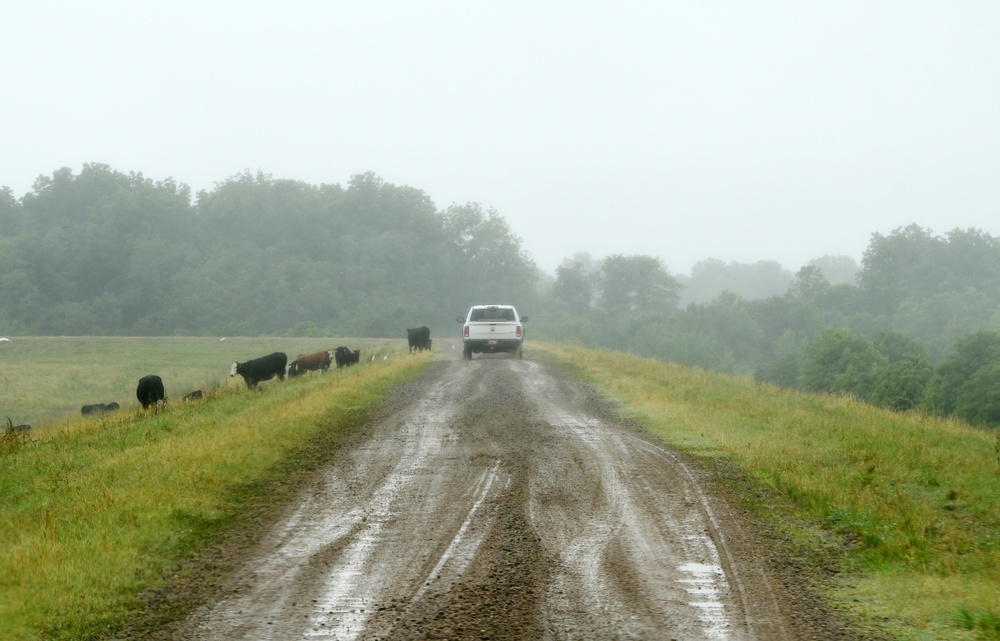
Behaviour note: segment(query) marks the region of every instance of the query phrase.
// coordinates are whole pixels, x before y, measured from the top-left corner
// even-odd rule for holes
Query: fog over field
[[[423,189],[440,208],[475,201],[502,214],[540,268],[550,273],[573,253],[647,255],[660,258],[672,273],[685,273],[702,259],[745,262],[775,260],[791,271],[823,255],[846,255],[859,262],[872,233],[886,234],[912,222],[941,234],[959,226],[999,234],[1000,166],[1000,4],[986,0],[960,2],[657,2],[341,3],[299,0],[283,3],[100,0],[84,4],[47,0],[3,4],[0,79],[7,99],[0,102],[0,182],[19,199],[40,175],[96,162],[205,190],[244,170],[317,184],[340,183],[369,170],[391,183]]]

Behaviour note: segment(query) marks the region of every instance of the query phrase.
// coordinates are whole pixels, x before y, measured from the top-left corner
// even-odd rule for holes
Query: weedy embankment
[[[263,383],[256,392],[238,387],[218,388],[196,403],[171,402],[166,409],[124,411],[95,420],[79,421],[32,434],[5,434],[0,445],[0,639],[83,639],[103,635],[134,619],[144,606],[140,596],[168,581],[170,572],[233,524],[266,495],[279,495],[291,476],[308,473],[323,460],[315,445],[332,442],[336,433],[360,424],[390,384],[412,376],[427,358],[407,355],[403,346],[387,360],[285,381]]]
[[[744,502],[787,532],[798,554],[812,551],[836,562],[840,570],[833,583],[818,587],[835,606],[900,639],[1000,639],[1000,463],[996,454],[997,434],[918,414],[899,414],[875,408],[847,398],[800,393],[733,377],[623,354],[570,346],[533,343],[531,347],[571,366],[587,380],[606,390],[624,413],[673,446],[706,460],[732,460],[758,485],[773,489],[783,505],[780,515],[759,504],[753,492],[744,493]]]

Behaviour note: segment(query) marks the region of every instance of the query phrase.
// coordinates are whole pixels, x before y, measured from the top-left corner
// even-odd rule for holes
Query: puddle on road
[[[689,606],[696,608],[699,613],[699,618],[704,625],[705,639],[722,641],[729,638],[729,630],[730,624],[725,612],[725,607],[721,599],[721,594],[724,587],[719,583],[725,581],[723,569],[719,564],[692,563],[684,563],[676,569],[692,577],[679,580],[692,600],[688,602]]]

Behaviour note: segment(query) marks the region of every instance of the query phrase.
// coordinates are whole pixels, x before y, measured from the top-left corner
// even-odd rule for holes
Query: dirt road
[[[738,641],[814,638],[797,631],[784,589],[770,575],[731,509],[713,496],[704,474],[636,429],[620,423],[583,385],[563,381],[547,363],[502,356],[463,361],[439,357],[423,380],[401,387],[359,444],[343,449],[296,505],[265,534],[225,586],[218,601],[204,605],[175,632],[175,638],[214,640],[492,639],[569,640],[628,639]]]

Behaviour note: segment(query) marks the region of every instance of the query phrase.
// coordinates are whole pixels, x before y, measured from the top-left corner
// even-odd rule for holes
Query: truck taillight
[[[523,337],[522,336],[522,328],[521,326],[517,326],[516,329],[516,336],[519,338]]]
[[[465,324],[463,332],[464,333],[464,337],[467,338],[469,337],[469,326]]]

